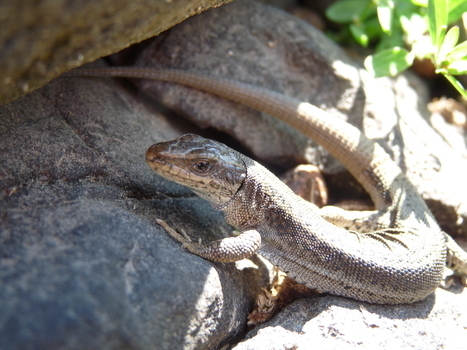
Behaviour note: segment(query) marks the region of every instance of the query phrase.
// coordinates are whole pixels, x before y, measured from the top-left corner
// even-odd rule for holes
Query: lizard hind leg
[[[240,235],[233,237],[229,237],[218,240],[212,241],[206,244],[193,242],[185,232],[179,233],[164,221],[157,218],[156,222],[173,238],[181,243],[183,248],[196,255],[209,260],[226,263],[233,262],[246,258],[248,258],[258,251],[261,245],[261,235],[255,230],[244,231]]]
[[[326,206],[318,210],[319,214],[327,221],[337,226],[362,233],[381,230],[390,226],[390,217],[386,211],[352,211],[333,206]]]
[[[446,257],[446,266],[454,271],[456,275],[460,277],[461,283],[463,286],[467,286],[467,253],[455,242],[451,236],[444,232],[442,232],[446,243],[447,256]],[[449,282],[446,283],[449,284]]]

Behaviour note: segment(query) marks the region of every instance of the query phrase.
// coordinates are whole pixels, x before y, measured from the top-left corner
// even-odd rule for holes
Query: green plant
[[[415,58],[429,58],[433,63],[437,73],[444,75],[466,100],[467,93],[460,83],[454,76],[467,74],[467,40],[457,45],[459,38],[459,28],[454,26],[448,30],[448,26],[458,21],[467,11],[467,0],[341,0],[330,6],[326,13],[327,17],[335,22],[349,24],[340,34],[340,38],[346,38],[346,34],[352,36],[356,42],[365,47],[371,43],[375,43],[375,54],[368,56],[365,60],[365,67],[377,77],[386,76],[394,76],[411,66]]]

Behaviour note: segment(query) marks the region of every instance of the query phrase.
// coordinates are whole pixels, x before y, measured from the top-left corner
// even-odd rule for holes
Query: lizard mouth
[[[156,171],[159,167],[167,163],[164,161],[164,157],[163,154],[168,151],[168,146],[167,148],[164,141],[163,143],[159,143],[155,144],[148,148],[146,152],[146,162],[150,168]]]
[[[209,151],[209,145],[215,143],[214,141],[202,138],[203,137],[193,134],[185,134],[174,140],[156,143],[149,147],[146,153],[146,161],[150,168],[159,173],[167,171],[167,167],[171,168],[173,166],[184,169],[188,166],[186,163],[199,158],[205,158],[210,156]]]
[[[189,183],[190,175],[188,171],[182,166],[185,161],[184,156],[173,152],[173,142],[168,141],[155,144],[149,147],[146,153],[146,162],[149,167],[158,174],[170,180],[181,184],[190,187]]]
[[[205,140],[198,136],[190,134],[186,134],[174,140],[157,143],[150,146],[146,152],[146,162],[150,168],[159,174],[171,180],[182,184],[191,187],[190,184],[194,179],[200,177],[190,167],[190,159],[197,159],[197,157],[190,157],[191,152],[200,150],[204,152],[202,145],[200,146],[188,144],[190,141],[197,140]]]
[[[225,204],[236,194],[246,177],[246,165],[236,152],[221,143],[192,134],[185,134],[175,140],[157,143],[149,147],[146,153],[146,162],[153,171],[167,179],[187,187],[203,198],[215,205]]]

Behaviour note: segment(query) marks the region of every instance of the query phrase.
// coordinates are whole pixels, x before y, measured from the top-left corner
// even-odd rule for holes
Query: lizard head
[[[242,160],[240,154],[223,144],[194,134],[185,134],[177,139],[152,145],[146,152],[146,161],[150,168],[160,175],[170,180],[188,187],[198,195],[216,206],[225,204],[236,194],[246,177],[246,166]]]

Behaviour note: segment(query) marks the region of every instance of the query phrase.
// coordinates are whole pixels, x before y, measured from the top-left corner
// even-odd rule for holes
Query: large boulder
[[[175,344],[184,344],[187,349],[213,348],[242,334],[248,313],[261,286],[267,285],[267,271],[259,261],[245,265],[211,263],[184,251],[155,222],[156,218],[164,219],[176,228],[201,234],[208,240],[221,238],[230,232],[221,215],[187,189],[157,176],[144,162],[145,151],[153,143],[172,138],[184,131],[173,125],[151,105],[147,105],[113,81],[61,78],[28,95],[0,108],[0,179],[0,349],[173,349]]]
[[[78,1],[56,0],[27,1],[5,0],[0,3],[0,104],[7,102],[36,89],[67,70],[123,49],[133,44],[156,35],[191,16],[230,0],[179,0],[175,1],[159,0],[136,0],[129,2],[125,0],[82,0]]]

